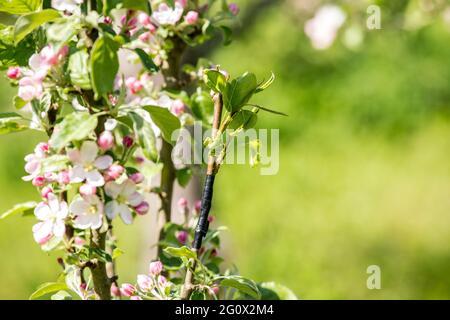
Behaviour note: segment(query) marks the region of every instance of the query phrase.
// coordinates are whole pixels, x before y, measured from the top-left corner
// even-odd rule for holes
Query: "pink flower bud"
[[[70,176],[68,171],[64,170],[60,172],[59,171],[58,178],[58,182],[63,185],[71,183],[70,182]]]
[[[135,183],[138,184],[144,181],[144,177],[145,178],[143,174],[139,172],[137,172],[132,174],[128,177]]]
[[[8,71],[7,72],[7,77],[11,79],[18,79],[21,75],[21,69],[18,67],[9,67]]]
[[[233,15],[237,15],[238,14],[240,10],[238,5],[235,3],[230,3],[228,7],[230,11]]]
[[[125,84],[132,94],[136,94],[137,93],[143,89],[143,85],[140,80],[139,80],[134,77],[130,77],[126,80]]]
[[[160,275],[158,278],[158,284],[163,287],[166,286],[167,282],[166,276],[165,278],[163,275]]]
[[[104,151],[111,149],[114,145],[114,138],[113,134],[109,131],[105,131],[100,134],[100,135],[97,142],[100,148]]]
[[[114,297],[120,297],[120,290],[114,282],[111,286],[110,292],[111,290],[111,295]]]
[[[151,33],[149,32],[144,32],[146,33],[141,33],[143,34],[139,35],[139,40],[141,40],[143,42],[147,42],[149,41],[151,37]]]
[[[173,113],[177,115],[178,116],[185,112],[186,108],[185,104],[180,100],[178,99],[172,103],[172,109]]]
[[[137,164],[142,164],[146,161],[145,160],[144,158],[140,156],[136,156],[134,160],[135,160]]]
[[[130,300],[144,300],[139,296],[132,296],[131,295]]]
[[[149,210],[149,206],[148,202],[144,201],[139,204],[139,205],[134,208],[137,214],[141,215],[145,215],[148,211]]]
[[[123,142],[122,140],[123,145],[127,148],[129,148],[134,144],[134,140],[130,135],[129,137],[128,135],[123,137]]]
[[[130,297],[136,292],[136,288],[132,285],[128,283],[123,283],[120,289],[121,294],[125,296]]]
[[[83,282],[83,283],[80,284],[80,289],[82,290],[86,290],[87,286],[87,284]]]
[[[196,213],[200,213],[201,209],[201,200],[197,200],[195,203],[195,204],[194,208]]]
[[[44,178],[45,178],[47,182],[53,182],[57,180],[58,178],[57,174],[52,172],[48,172],[44,173]]]
[[[211,257],[216,257],[218,254],[218,250],[214,248],[211,250]]]
[[[121,16],[120,20],[120,24],[123,26],[125,26],[127,22],[127,17],[128,16],[124,15],[122,16]]]
[[[112,24],[112,20],[109,16],[105,16],[103,19],[103,23],[108,24]]]
[[[175,2],[179,4],[184,8],[188,5],[187,4],[188,0],[176,0]]]
[[[38,176],[34,178],[33,178],[32,182],[33,186],[37,187],[41,187],[44,186],[45,182],[45,178],[42,176]]]
[[[196,24],[198,20],[199,16],[198,12],[194,11],[190,11],[186,14],[185,19],[186,23],[189,24]]]
[[[209,216],[208,217],[208,222],[211,223],[215,220],[215,217],[211,215]]]
[[[140,274],[142,275],[140,275],[137,276],[137,281],[139,288],[143,291],[150,291],[153,285],[152,279],[149,276]]]
[[[85,244],[86,242],[83,238],[79,237],[75,237],[74,239],[74,243],[79,246],[81,246]]]
[[[145,26],[149,31],[151,33],[155,33],[157,28],[156,27],[156,26],[151,23],[149,23],[149,24]]]
[[[186,198],[182,197],[178,200],[178,207],[181,212],[183,212],[187,209],[188,205],[188,200]]]
[[[107,181],[115,180],[119,178],[123,173],[124,172],[124,168],[120,165],[116,164],[112,164],[107,170],[105,173],[105,177]]]
[[[145,26],[152,23],[151,22],[150,16],[143,12],[142,12],[138,15],[138,19],[137,17],[139,23]]]
[[[97,190],[96,186],[91,185],[86,183],[80,186],[79,191],[82,196],[91,196],[96,194]]]
[[[185,244],[187,240],[188,236],[188,233],[185,231],[180,231],[176,233],[176,237],[177,239],[181,244]]]
[[[118,97],[112,94],[109,94],[108,99],[112,106],[115,106],[116,105],[118,101]]]
[[[215,285],[214,284],[211,288],[211,289],[217,297],[217,294],[218,296],[220,290],[219,286]]]
[[[43,157],[44,157],[46,153],[48,153],[50,148],[48,143],[42,142],[40,143],[38,143],[34,150],[37,155]]]
[[[155,262],[151,262],[149,266],[149,273],[154,276],[158,275],[162,272],[163,268],[163,264],[159,261],[153,261]]]
[[[45,199],[48,199],[48,195],[51,193],[53,193],[53,189],[51,187],[47,186],[43,188],[41,192],[41,197]]]

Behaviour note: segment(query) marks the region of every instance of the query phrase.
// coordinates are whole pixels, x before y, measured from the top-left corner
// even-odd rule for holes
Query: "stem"
[[[94,289],[97,294],[101,300],[111,300],[111,282],[107,275],[106,264],[105,262],[99,260],[92,266],[90,268],[94,285]],[[92,248],[98,248],[104,251],[106,240],[106,232],[101,232],[98,230],[91,230],[91,244],[90,244]]]
[[[205,183],[201,203],[201,211],[195,232],[193,247],[193,251],[197,252],[201,247],[203,238],[206,234],[209,226],[208,217],[211,206],[214,179],[219,167],[216,156],[212,153],[211,153],[208,159],[208,164]],[[185,300],[189,299],[190,296],[195,287],[193,280],[194,273],[197,266],[197,259],[190,259],[189,264],[192,266],[187,269],[184,283],[181,294],[181,299]],[[214,103],[214,116],[212,134],[212,139],[215,139],[218,133],[220,134],[219,128],[222,114],[223,103],[221,94],[217,94],[213,97]]]

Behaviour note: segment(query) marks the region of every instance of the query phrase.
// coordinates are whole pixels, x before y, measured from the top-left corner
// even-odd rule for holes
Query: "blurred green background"
[[[255,71],[261,79],[271,71],[278,75],[274,85],[256,100],[263,105],[288,113],[288,118],[261,114],[259,128],[280,128],[280,170],[276,176],[261,176],[258,169],[251,169],[247,166],[225,166],[218,176],[213,210],[220,224],[229,226],[222,254],[238,266],[241,274],[259,281],[277,281],[289,287],[302,299],[450,299],[450,233],[450,29],[438,13],[429,24],[405,32],[400,23],[409,1],[379,1],[383,11],[382,30],[364,31],[364,41],[359,48],[347,49],[340,36],[329,50],[315,51],[303,32],[304,19],[300,4],[306,1],[265,1],[255,10],[254,1],[240,1],[242,15],[251,19],[239,31],[232,45],[219,50],[209,50],[212,59],[234,75],[250,70]],[[41,282],[54,281],[59,270],[55,261],[57,254],[44,254],[32,239],[33,218],[14,217],[0,222],[0,299],[26,298]],[[0,212],[16,203],[38,198],[31,185],[21,181],[24,155],[32,151],[34,145],[45,138],[35,134],[21,133],[0,137]],[[136,273],[144,271],[139,259],[145,247],[143,229],[136,225],[119,229],[120,246],[126,253],[118,263],[122,281],[133,281]],[[371,265],[381,266],[381,290],[368,290],[366,268]],[[0,85],[0,111],[12,110],[11,98],[14,93],[3,76]],[[359,20],[360,27],[365,29],[365,20]]]

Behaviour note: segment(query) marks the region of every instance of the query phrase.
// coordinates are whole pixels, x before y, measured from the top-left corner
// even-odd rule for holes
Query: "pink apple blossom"
[[[124,171],[124,167],[118,164],[112,164],[106,171],[104,174],[104,177],[105,181],[109,182],[110,181],[116,180],[122,175]]]
[[[135,183],[138,184],[143,182],[145,178],[143,174],[139,172],[136,172],[132,174],[128,177]]]
[[[186,111],[186,107],[184,103],[180,100],[178,99],[173,101],[171,110],[174,114],[178,116],[182,114]]]
[[[182,6],[179,1],[175,2],[174,8],[169,7],[166,3],[161,3],[157,9],[157,10],[153,11],[152,16],[153,18],[158,24],[163,25],[174,25],[180,20],[183,13],[183,6]]]
[[[140,290],[147,292],[151,290],[153,286],[153,282],[151,278],[149,276],[140,274],[140,275],[137,276],[137,282]]]
[[[143,89],[143,85],[140,80],[139,80],[134,77],[130,77],[126,79],[125,84],[132,94],[136,94],[137,93]]]
[[[140,14],[139,12],[137,19],[140,24],[144,26],[148,26],[146,25],[151,24],[151,19],[149,15],[143,12],[141,12]]]
[[[75,215],[74,224],[75,227],[81,229],[96,229],[100,228],[102,224],[104,207],[102,201],[95,195],[90,196],[83,196],[85,197],[78,196],[74,199],[70,205],[70,211]]]
[[[79,189],[79,193],[83,196],[88,196],[95,195],[97,191],[97,187],[86,183],[86,184],[81,185]]]
[[[120,297],[121,293],[120,295],[120,290],[114,282],[111,286],[110,292],[111,290],[111,295],[114,297]]]
[[[60,238],[64,236],[65,230],[65,225],[64,220],[68,215],[68,210],[67,203],[63,201],[60,202],[55,195],[50,193],[47,197],[48,197],[48,201],[39,203],[35,208],[34,213],[40,222],[33,226],[33,233],[35,241],[40,244],[44,244],[50,240],[54,236]]]
[[[190,11],[186,14],[185,19],[186,23],[191,25],[196,24],[199,18],[199,16],[198,12],[194,11]]]
[[[197,200],[195,203],[194,210],[198,213],[200,213],[201,207],[201,200]]]
[[[45,182],[45,178],[42,176],[37,176],[33,178],[32,182],[33,186],[37,187],[41,187],[44,186]]]
[[[41,197],[45,199],[48,199],[48,195],[51,193],[53,193],[53,189],[51,187],[48,186],[44,187],[41,191]]]
[[[181,213],[183,213],[187,210],[188,204],[188,200],[186,198],[182,197],[178,200],[178,208]]]
[[[142,203],[143,199],[142,195],[136,191],[136,184],[131,180],[129,179],[120,184],[113,182],[108,182],[105,186],[105,192],[112,200],[107,203],[105,207],[105,212],[107,216],[110,220],[114,219],[118,214],[125,224],[131,224],[133,221],[132,213],[129,206],[135,207]]]
[[[71,182],[79,183],[85,181],[94,186],[102,186],[105,182],[103,177],[98,170],[104,170],[110,167],[113,161],[112,157],[108,155],[98,156],[98,148],[96,143],[92,141],[84,141],[80,150],[76,149],[71,149],[68,153],[69,158],[74,165],[71,171]]]
[[[139,36],[139,40],[143,42],[147,42],[149,41],[151,37],[151,33],[149,32],[145,32],[140,35]]]
[[[58,173],[58,181],[61,185],[65,185],[70,183],[70,173],[66,170],[64,170]]]

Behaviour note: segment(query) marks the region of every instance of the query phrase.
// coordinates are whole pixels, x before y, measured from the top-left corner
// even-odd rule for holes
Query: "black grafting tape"
[[[195,231],[194,243],[193,244],[194,249],[200,249],[202,242],[203,237],[206,235],[209,226],[208,217],[211,207],[213,192],[213,187],[214,183],[215,175],[207,175],[205,181],[201,202],[201,210],[200,215]]]

